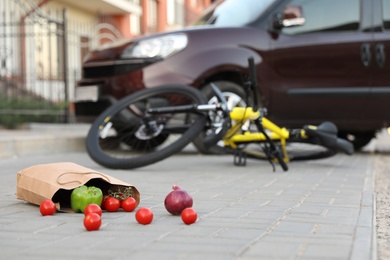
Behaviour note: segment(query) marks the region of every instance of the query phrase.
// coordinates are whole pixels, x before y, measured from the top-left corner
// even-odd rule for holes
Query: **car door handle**
[[[370,65],[371,61],[371,44],[369,43],[363,43],[361,46],[361,61],[365,67],[368,67]]]
[[[379,43],[377,44],[376,45],[376,59],[377,65],[381,68],[383,68],[385,64],[386,58],[385,48],[384,44],[380,43]]]

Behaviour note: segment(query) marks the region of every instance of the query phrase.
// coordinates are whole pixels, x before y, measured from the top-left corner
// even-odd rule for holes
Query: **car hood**
[[[227,37],[230,43],[237,42],[237,43],[241,42],[248,37],[251,37],[251,35],[255,29],[250,27],[217,27],[210,25],[206,25],[204,26],[199,26],[189,27],[179,30],[157,33],[139,37],[134,39],[126,39],[118,41],[103,45],[96,49],[90,52],[87,56],[84,61],[86,63],[100,61],[106,61],[119,59],[122,52],[129,44],[133,44],[143,40],[148,39],[159,37],[166,35],[182,33],[188,35],[190,41],[194,38],[203,37],[207,37],[203,39],[206,44],[216,44],[217,42],[226,43]],[[234,37],[229,36],[234,34]],[[226,37],[220,37],[221,35]]]

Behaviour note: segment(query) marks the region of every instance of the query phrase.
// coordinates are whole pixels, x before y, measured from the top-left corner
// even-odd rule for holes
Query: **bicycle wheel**
[[[288,142],[286,148],[287,152],[289,161],[313,160],[322,159],[329,157],[334,156],[337,152],[318,145],[308,144],[310,143],[300,143]],[[267,156],[258,144],[250,144],[241,149],[247,154],[248,158],[261,159],[267,159]],[[276,141],[275,145],[276,144],[280,145]]]
[[[337,152],[324,147],[319,145],[308,144],[302,143],[289,143],[287,146],[287,153],[288,151],[290,161],[312,160],[323,159],[329,157],[334,156]]]
[[[206,115],[189,109],[173,110],[179,106],[194,104],[206,104],[207,100],[202,93],[193,87],[180,85],[166,85],[148,89],[141,90],[122,99],[105,110],[93,123],[88,133],[86,142],[87,152],[94,161],[108,168],[117,169],[130,169],[145,166],[162,160],[178,152],[193,140],[204,128],[206,121]],[[162,108],[171,110],[161,113],[148,113],[149,108]]]

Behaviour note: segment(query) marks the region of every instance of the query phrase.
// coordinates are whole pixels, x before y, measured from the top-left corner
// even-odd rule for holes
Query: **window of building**
[[[148,0],[148,7],[147,22],[148,32],[157,32],[157,4],[156,0]]]
[[[184,25],[184,11],[185,13],[184,1],[182,0],[168,0],[167,3],[167,21],[168,25],[172,26],[173,25],[180,25],[180,26]]]
[[[192,7],[196,7],[197,5],[197,0],[191,0],[191,3],[190,3]]]
[[[140,30],[140,18],[139,16],[134,14],[130,14],[130,33],[133,35],[140,35],[141,31]]]
[[[34,68],[37,74],[37,78],[41,80],[54,80],[63,79],[63,74],[64,70],[63,63],[64,58],[63,53],[64,49],[63,38],[61,32],[63,31],[63,27],[54,23],[48,23],[45,27],[40,24],[34,24],[33,33],[34,31],[33,37],[26,38],[27,44],[27,48],[29,55],[33,55],[35,58],[35,66]]]

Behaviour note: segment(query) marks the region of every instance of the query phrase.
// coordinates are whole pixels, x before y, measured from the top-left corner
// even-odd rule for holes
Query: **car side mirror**
[[[305,23],[305,19],[303,15],[302,7],[301,6],[293,5],[286,5],[282,13],[278,13],[274,18],[273,21],[273,25],[274,29],[281,29],[285,27],[289,27],[300,26],[304,24]]]

